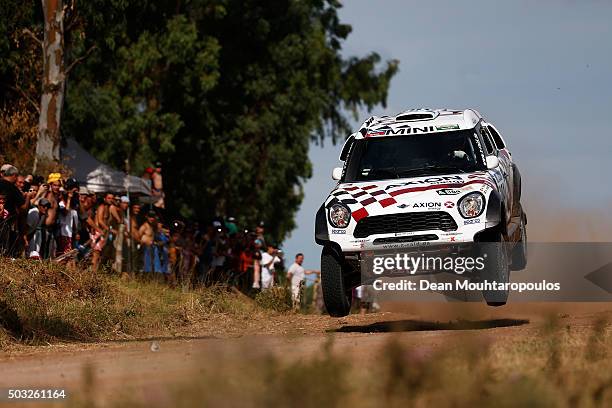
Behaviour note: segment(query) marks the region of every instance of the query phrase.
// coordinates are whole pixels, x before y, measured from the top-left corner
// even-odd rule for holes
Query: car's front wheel
[[[351,289],[347,287],[345,278],[343,272],[343,265],[341,256],[332,248],[328,247],[324,247],[321,256],[321,278],[323,297],[326,309],[329,314],[334,317],[343,317],[350,313],[352,298],[352,293]]]
[[[486,284],[482,292],[486,303],[490,306],[501,306],[506,304],[509,292],[507,285],[509,281],[509,262],[506,250],[506,246],[501,233],[496,233],[485,242],[481,242],[481,252],[485,259],[485,268],[480,272],[481,281]],[[491,286],[496,285],[496,288]]]

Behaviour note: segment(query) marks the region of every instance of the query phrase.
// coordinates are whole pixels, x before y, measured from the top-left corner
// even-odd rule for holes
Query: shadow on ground
[[[529,323],[529,320],[521,319],[492,319],[478,321],[460,320],[449,322],[438,322],[415,320],[404,320],[380,322],[362,326],[346,326],[331,331],[335,332],[356,333],[389,332],[431,331],[450,330],[480,330],[504,327],[521,326]]]

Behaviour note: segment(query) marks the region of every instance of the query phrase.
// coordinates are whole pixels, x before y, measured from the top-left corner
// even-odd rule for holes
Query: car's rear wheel
[[[334,317],[343,317],[350,313],[352,298],[352,291],[347,286],[343,271],[343,264],[341,255],[336,252],[333,248],[328,247],[324,247],[321,256],[321,278],[323,297],[326,309],[329,314]]]
[[[527,240],[526,221],[526,217],[523,213],[521,216],[520,233],[520,240],[516,244],[513,250],[512,257],[511,270],[517,271],[525,269],[527,264]]]
[[[506,304],[509,292],[507,285],[509,281],[509,262],[506,250],[506,246],[502,234],[497,232],[488,237],[487,242],[481,242],[481,254],[485,257],[484,268],[480,274],[481,280],[488,286],[490,284],[505,285],[506,288],[496,289],[485,287],[482,292],[486,303],[490,306],[501,306]]]

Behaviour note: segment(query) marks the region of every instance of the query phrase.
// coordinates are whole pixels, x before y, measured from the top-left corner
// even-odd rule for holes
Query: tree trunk
[[[60,129],[60,124],[64,98],[65,82],[64,49],[64,0],[41,0],[44,14],[43,66],[42,90],[38,131],[38,138],[36,148],[36,155],[35,168],[43,162],[59,161]]]

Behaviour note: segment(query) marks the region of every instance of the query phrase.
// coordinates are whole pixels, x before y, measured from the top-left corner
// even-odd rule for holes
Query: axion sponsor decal
[[[445,207],[448,208],[454,208],[455,205],[454,202],[450,201],[446,201],[444,204]]]
[[[459,189],[440,189],[442,190],[437,190],[437,194],[442,195],[457,195],[461,193],[461,190]]]
[[[441,208],[441,203],[439,202],[422,202],[420,203],[414,203],[412,207],[413,208],[422,208],[433,209],[431,208],[437,209]]]

